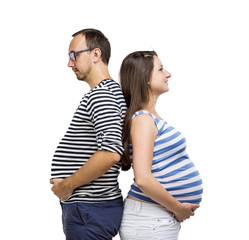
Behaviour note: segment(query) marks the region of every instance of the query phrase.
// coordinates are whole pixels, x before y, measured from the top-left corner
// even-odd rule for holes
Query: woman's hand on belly
[[[198,204],[182,203],[180,203],[179,207],[177,209],[174,213],[175,217],[177,221],[182,222],[187,219],[188,219],[192,216],[194,216],[194,213],[197,208],[199,208],[200,205]]]

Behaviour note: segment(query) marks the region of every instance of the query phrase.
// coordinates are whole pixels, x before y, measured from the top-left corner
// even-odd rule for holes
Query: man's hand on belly
[[[66,179],[50,179],[50,184],[54,184],[53,185],[51,189],[56,196],[62,201],[66,200],[68,198],[72,195],[73,191],[68,185]]]

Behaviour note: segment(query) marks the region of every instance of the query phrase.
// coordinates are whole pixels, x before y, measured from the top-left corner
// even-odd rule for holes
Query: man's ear
[[[94,63],[97,63],[100,59],[101,61],[101,50],[98,48],[94,48],[96,49],[92,50],[93,57],[92,58]]]

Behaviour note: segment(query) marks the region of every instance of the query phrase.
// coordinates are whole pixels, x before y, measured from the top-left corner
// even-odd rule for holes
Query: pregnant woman
[[[168,81],[171,76],[164,68],[155,51],[138,51],[130,54],[123,60],[120,71],[120,81],[128,109],[126,115],[123,131],[123,142],[125,150],[122,160],[122,166],[123,170],[128,170],[132,165],[135,178],[125,201],[122,224],[121,223],[120,234],[122,240],[135,239],[155,239],[157,240],[164,239],[177,240],[180,228],[180,223],[194,215],[194,211],[198,208],[202,198],[202,181],[199,173],[190,159],[186,152],[186,142],[182,134],[160,117],[155,109],[158,97],[169,90],[168,85]]]

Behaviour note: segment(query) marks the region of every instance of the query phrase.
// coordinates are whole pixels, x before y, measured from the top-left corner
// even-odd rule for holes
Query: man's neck
[[[101,68],[96,71],[96,70],[89,75],[88,79],[86,79],[86,81],[89,85],[91,89],[92,89],[98,85],[99,83],[105,79],[112,79],[110,75],[107,67],[103,67],[105,68]]]

